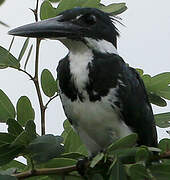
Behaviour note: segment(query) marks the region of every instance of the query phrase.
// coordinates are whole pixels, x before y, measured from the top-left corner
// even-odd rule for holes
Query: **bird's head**
[[[43,38],[57,39],[62,41],[69,48],[70,39],[71,40],[75,42],[75,41],[79,41],[90,44],[91,40],[92,41],[91,45],[92,45],[101,41],[107,42],[115,47],[116,47],[117,41],[118,31],[114,24],[113,19],[108,15],[110,14],[105,13],[100,10],[93,8],[72,8],[74,9],[64,11],[59,15],[53,18],[52,18],[34,23],[28,24],[14,29],[8,32],[11,35],[28,37]],[[67,43],[67,40],[69,40],[69,43]]]

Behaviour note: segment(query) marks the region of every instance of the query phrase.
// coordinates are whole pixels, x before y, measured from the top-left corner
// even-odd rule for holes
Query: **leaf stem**
[[[38,39],[37,37],[36,42],[36,51],[35,66],[35,74],[33,80],[33,81],[35,85],[38,97],[40,107],[41,115],[41,134],[44,135],[45,133],[45,113],[46,107],[44,106],[41,92],[39,82],[39,77],[38,73],[39,69],[39,52],[41,39]]]
[[[20,71],[24,73],[29,76],[32,81],[34,79],[33,76],[26,71],[22,69],[17,69]]]
[[[76,165],[74,165],[72,166],[65,167],[59,168],[47,168],[39,169],[35,169],[32,171],[33,170],[22,172],[23,173],[13,174],[13,177],[14,175],[17,179],[21,180],[19,179],[24,179],[30,177],[44,175],[57,174],[61,174],[59,175],[69,173],[77,170]]]
[[[48,105],[52,100],[58,96],[58,92],[57,94],[49,99],[45,105],[46,109]]]

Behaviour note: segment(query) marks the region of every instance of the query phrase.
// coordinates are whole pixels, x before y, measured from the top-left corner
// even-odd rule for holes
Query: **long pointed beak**
[[[8,34],[18,36],[30,37],[41,38],[52,38],[69,37],[76,37],[82,33],[82,28],[79,26],[72,23],[68,21],[64,22],[65,21],[61,21],[61,17],[59,16],[56,17],[34,23],[28,24],[14,29],[9,31]]]

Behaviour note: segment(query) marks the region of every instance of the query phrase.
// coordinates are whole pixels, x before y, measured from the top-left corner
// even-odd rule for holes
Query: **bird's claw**
[[[85,175],[89,166],[90,161],[88,157],[85,157],[85,158],[78,160],[77,164],[76,165],[78,173],[82,176],[86,176]]]

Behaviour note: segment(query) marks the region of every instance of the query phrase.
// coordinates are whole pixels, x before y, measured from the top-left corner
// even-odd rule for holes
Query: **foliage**
[[[1,21],[0,20],[0,25],[2,25],[6,27],[7,27],[9,26],[5,23]],[[0,0],[0,6],[6,1],[4,0]]]
[[[38,135],[36,131],[36,125],[34,121],[35,117],[35,112],[30,100],[27,96],[20,96],[15,106],[11,101],[4,91],[0,89],[0,123],[6,123],[8,127],[8,132],[0,132],[0,179],[7,180],[13,180],[25,178],[44,180],[50,179],[81,180],[85,179],[77,173],[76,164],[78,160],[88,156],[87,150],[77,134],[73,130],[68,120],[63,123],[64,130],[60,137],[49,134],[45,135],[42,130],[42,136]],[[170,139],[164,139],[160,141],[158,148],[146,147],[147,146],[135,147],[137,139],[137,134],[133,134],[118,140],[112,144],[103,152],[95,156],[88,164],[86,174],[86,179],[101,180],[110,180],[114,179],[119,180],[139,180],[170,179]],[[29,38],[27,38],[22,47],[18,58],[14,57],[10,52],[11,47],[15,39],[12,40],[9,51],[0,46],[0,69],[12,68],[24,73],[30,77],[35,86],[41,110],[41,121],[44,117],[46,108],[53,99],[58,96],[58,88],[56,79],[48,69],[43,70],[39,81],[37,57],[35,60],[35,76],[29,74],[26,69],[34,45],[30,45]],[[41,5],[40,10],[40,18],[45,19],[56,16],[64,10],[76,7],[91,7],[98,8],[113,15],[119,14],[123,12],[127,9],[125,3],[114,3],[107,6],[101,4],[99,0],[44,0]],[[155,105],[163,107],[167,105],[166,100],[170,100],[170,72],[165,72],[152,77],[144,73],[142,69],[137,69],[145,84],[150,102]],[[170,112],[167,112],[159,114],[155,114],[156,125],[163,128],[170,126]],[[14,159],[20,156],[26,159],[26,165]],[[42,96],[43,92],[49,99],[45,105]],[[39,49],[39,41],[37,41],[36,48]],[[37,17],[37,8],[34,12],[35,17]],[[23,59],[28,51],[25,63]],[[52,4],[58,2],[57,8]],[[0,0],[1,6],[5,0]],[[45,128],[45,124],[42,123],[42,129]],[[39,51],[37,50],[36,54],[38,58]],[[0,21],[0,24],[5,25],[5,24]],[[40,89],[40,83],[42,90]]]

